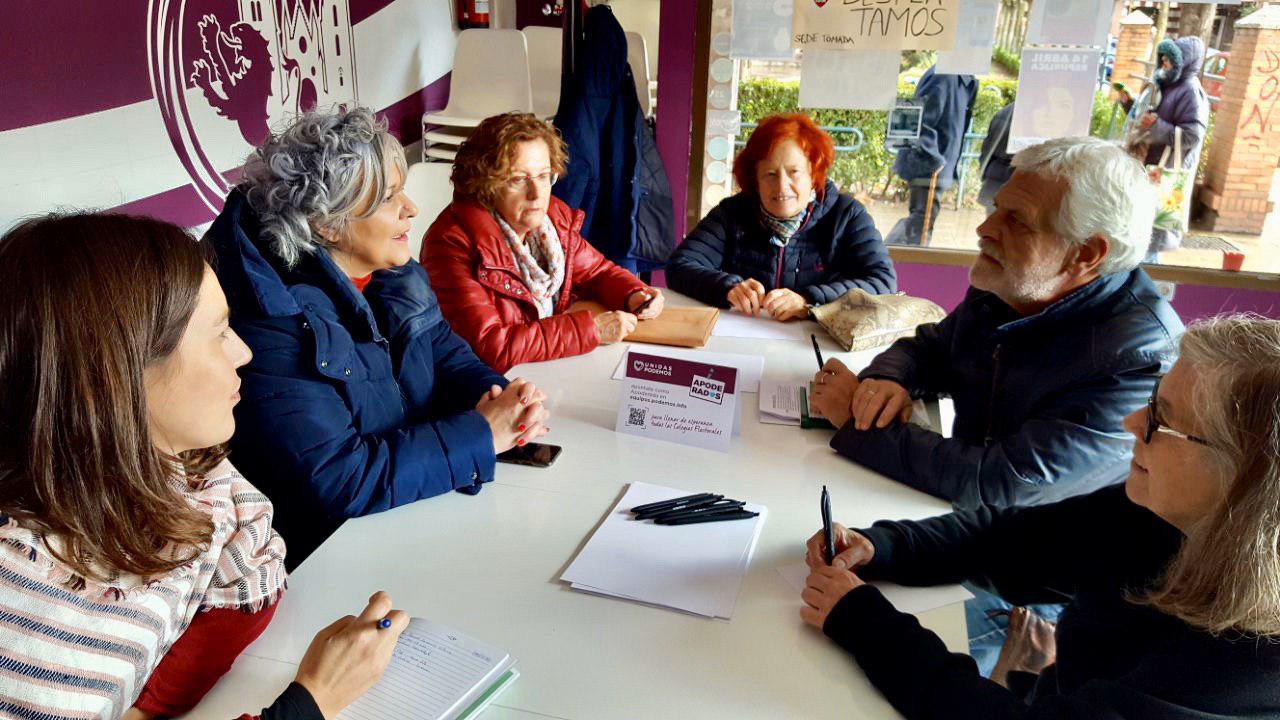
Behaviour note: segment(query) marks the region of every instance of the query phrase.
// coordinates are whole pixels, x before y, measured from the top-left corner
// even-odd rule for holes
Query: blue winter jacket
[[[1174,65],[1171,79],[1161,83],[1161,99],[1155,111],[1158,119],[1148,132],[1150,145],[1146,159],[1148,165],[1159,165],[1164,149],[1175,147],[1175,129],[1181,129],[1181,168],[1194,170],[1198,165],[1209,114],[1209,103],[1200,81],[1199,73],[1205,57],[1205,45],[1199,37],[1189,36],[1174,41],[1181,52],[1181,60]]]
[[[772,234],[759,220],[759,201],[753,194],[739,193],[725,199],[698,224],[672,256],[665,275],[670,288],[710,305],[729,307],[727,296],[730,289],[747,278],[757,279],[768,291],[780,287],[792,289],[816,304],[833,301],[852,288],[860,288],[872,294],[892,293],[896,287],[896,273],[874,222],[864,206],[828,181],[809,219],[783,249],[771,243]]]
[[[970,75],[937,74],[932,66],[921,76],[914,93],[913,102],[923,105],[923,116],[919,141],[897,153],[893,168],[896,175],[910,182],[927,183],[938,168],[937,190],[946,190],[957,179],[958,165],[978,88],[978,82]]]
[[[1038,504],[1086,493],[1126,476],[1134,440],[1122,427],[1122,418],[1147,402],[1156,379],[1172,365],[1183,324],[1142,269],[1102,276],[1037,314],[1023,318],[992,294],[971,288],[965,300],[939,323],[919,326],[914,337],[900,340],[873,360],[860,376],[896,381],[916,397],[950,395],[956,407],[951,439],[912,424],[895,423],[886,428],[859,432],[850,421],[835,434],[830,446],[866,467],[925,492],[951,501],[958,510]]]
[[[241,401],[235,409],[236,431],[231,443],[231,459],[238,469],[275,503],[274,525],[288,545],[288,567],[295,567],[347,519],[381,511],[452,490],[474,493],[494,475],[495,457],[489,425],[473,407],[491,385],[507,386],[506,380],[480,361],[444,320],[421,265],[412,260],[402,267],[376,272],[362,295],[326,253],[308,253],[290,270],[260,237],[257,216],[240,190],[234,190],[204,239],[216,249],[216,273],[230,305],[232,326],[254,352],[251,362],[242,369]]]

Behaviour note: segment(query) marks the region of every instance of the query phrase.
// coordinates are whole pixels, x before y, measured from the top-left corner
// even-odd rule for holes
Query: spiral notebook
[[[519,677],[514,660],[505,652],[439,624],[420,618],[413,618],[398,641],[391,660],[382,678],[368,691],[338,715],[339,720],[383,720],[390,717],[411,720],[458,720],[477,717],[503,691]]]

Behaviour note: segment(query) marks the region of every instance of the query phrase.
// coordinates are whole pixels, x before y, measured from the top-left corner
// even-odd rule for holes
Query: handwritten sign
[[[795,0],[792,27],[792,45],[801,49],[854,50],[951,50],[955,45],[960,0]]]
[[[624,388],[615,428],[617,432],[659,439],[728,453],[737,415],[737,372],[735,368],[668,357],[630,352],[625,360]]]

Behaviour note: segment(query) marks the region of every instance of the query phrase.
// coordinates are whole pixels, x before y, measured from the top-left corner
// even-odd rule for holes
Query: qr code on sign
[[[630,407],[627,424],[630,426],[645,427],[646,421],[647,409],[642,408]]]

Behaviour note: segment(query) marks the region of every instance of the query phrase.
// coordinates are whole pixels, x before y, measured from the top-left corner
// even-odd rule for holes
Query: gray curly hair
[[[294,267],[304,252],[315,252],[322,246],[315,236],[341,238],[351,220],[371,216],[379,208],[376,199],[386,193],[389,165],[400,168],[402,178],[407,171],[403,147],[387,130],[386,121],[377,119],[368,108],[357,107],[350,109],[303,113],[285,130],[271,135],[251,154],[245,164],[243,180],[250,205],[259,214],[263,234],[287,266]]]

